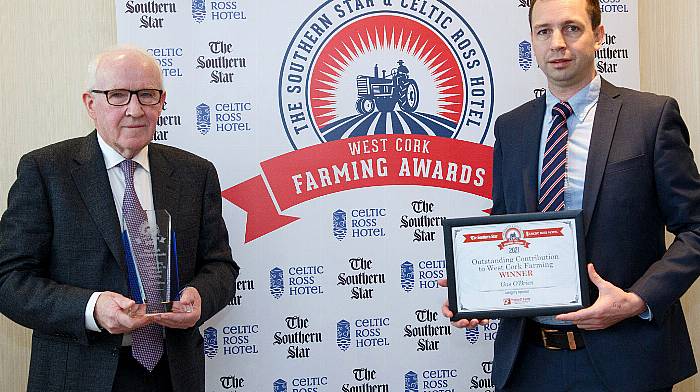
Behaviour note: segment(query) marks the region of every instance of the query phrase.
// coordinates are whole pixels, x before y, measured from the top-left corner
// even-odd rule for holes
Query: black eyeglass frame
[[[136,95],[138,101],[141,105],[148,106],[153,106],[158,104],[162,102],[162,99],[164,90],[160,89],[145,89],[135,90],[121,89],[99,90],[94,89],[89,91],[92,93],[99,93],[104,94],[107,101],[109,105],[116,106],[127,106],[130,102],[133,95]],[[108,94],[113,91],[128,91],[130,94],[128,100],[123,104],[114,104],[109,101],[109,96]],[[140,98],[138,93],[142,91],[159,91],[159,98],[157,102],[151,104],[143,103]]]

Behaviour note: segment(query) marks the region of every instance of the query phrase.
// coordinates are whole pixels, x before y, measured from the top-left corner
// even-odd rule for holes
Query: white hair
[[[87,91],[94,89],[96,81],[97,71],[103,59],[113,56],[118,53],[130,52],[139,54],[150,61],[158,70],[158,83],[163,89],[163,82],[162,71],[159,63],[152,55],[142,48],[132,45],[123,44],[111,47],[97,54],[89,63],[87,69],[87,76],[86,87]]]

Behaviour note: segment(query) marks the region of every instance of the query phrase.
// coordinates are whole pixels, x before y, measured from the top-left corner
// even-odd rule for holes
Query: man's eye
[[[121,99],[125,98],[129,93],[124,91],[113,91],[109,93],[110,97],[110,98]]]
[[[578,32],[580,30],[578,26],[572,25],[567,25],[565,28],[566,31],[569,32]]]
[[[548,39],[551,37],[551,33],[552,33],[551,29],[542,29],[536,31],[536,38],[543,41]]]

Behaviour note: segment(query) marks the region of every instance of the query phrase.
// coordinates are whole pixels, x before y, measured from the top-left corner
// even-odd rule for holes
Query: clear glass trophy
[[[172,228],[170,214],[165,210],[143,210],[124,213],[122,225],[124,229],[122,234],[131,298],[138,304],[146,304],[145,314],[153,314],[173,311],[173,302],[179,300],[179,283],[177,257],[175,241],[175,234]]]

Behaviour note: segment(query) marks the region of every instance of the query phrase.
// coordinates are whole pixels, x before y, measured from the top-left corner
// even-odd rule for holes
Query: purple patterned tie
[[[547,137],[541,172],[540,193],[538,208],[540,212],[555,211],[559,211],[565,208],[564,194],[567,164],[567,151],[568,135],[567,120],[573,113],[573,109],[568,102],[559,102],[552,108],[553,123]]]
[[[153,242],[143,231],[147,224],[147,216],[140,203],[135,190],[133,178],[137,163],[131,160],[124,160],[118,165],[125,175],[125,190],[122,208],[122,212],[133,252],[133,258],[140,275],[146,297],[147,309],[148,313],[160,312],[164,310],[159,297],[157,289],[158,285],[156,268],[152,253]],[[154,323],[132,331],[132,356],[149,371],[153,370],[163,354],[163,327]]]

